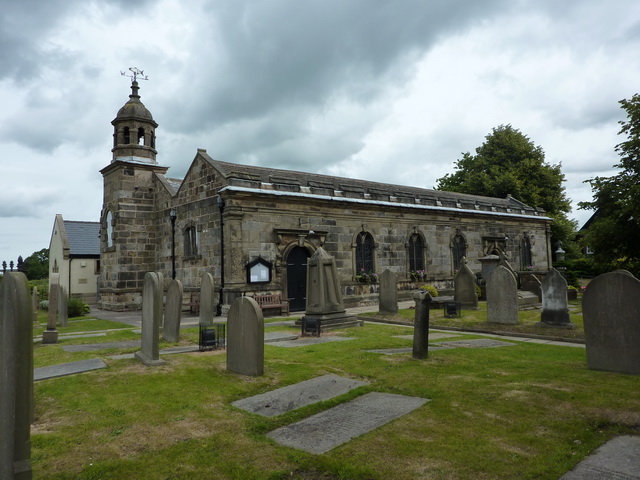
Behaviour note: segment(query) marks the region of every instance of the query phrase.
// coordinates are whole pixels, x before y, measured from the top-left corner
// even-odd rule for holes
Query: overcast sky
[[[621,141],[618,122],[627,118],[618,101],[640,92],[640,2],[633,0],[250,0],[0,0],[0,260],[13,260],[48,247],[56,213],[68,220],[98,221],[102,203],[102,178],[99,171],[111,161],[112,121],[130,93],[130,80],[119,73],[138,66],[150,77],[140,83],[142,100],[157,122],[158,163],[170,167],[168,176],[182,177],[200,147],[215,159],[429,188],[453,168],[464,152],[474,152],[497,125],[511,124],[544,150],[548,164],[562,164],[567,194],[575,206],[570,216],[582,224],[591,213],[577,209],[577,202],[591,199],[591,189],[582,181],[597,175],[611,175],[618,158],[613,147]]]

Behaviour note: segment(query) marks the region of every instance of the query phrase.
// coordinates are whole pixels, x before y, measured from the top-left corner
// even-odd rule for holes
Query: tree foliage
[[[49,249],[45,248],[32,254],[24,260],[25,268],[25,274],[29,280],[34,280],[48,278],[49,272]]]
[[[552,241],[555,247],[560,240],[565,248],[570,245],[577,225],[565,215],[572,209],[563,184],[565,178],[561,170],[561,164],[553,165],[546,163],[543,149],[535,144],[525,135],[510,125],[502,125],[493,129],[492,133],[486,136],[483,144],[477,148],[475,156],[467,151],[455,164],[456,171],[437,180],[436,189],[455,192],[504,198],[510,195],[530,206],[544,209],[548,215],[554,219],[552,226]]]
[[[637,246],[640,233],[640,94],[635,94],[630,100],[624,99],[619,102],[622,109],[626,111],[627,119],[619,122],[621,128],[618,134],[627,136],[625,140],[614,147],[620,158],[620,162],[612,166],[619,169],[618,173],[610,177],[595,177],[584,182],[591,184],[594,200],[580,203],[579,208],[594,210],[595,212],[588,226],[584,240],[594,251],[594,256],[599,264],[608,266],[609,269],[622,268],[629,270],[635,274],[640,274],[640,251]]]

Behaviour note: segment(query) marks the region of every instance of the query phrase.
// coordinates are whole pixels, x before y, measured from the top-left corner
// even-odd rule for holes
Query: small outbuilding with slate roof
[[[61,285],[66,289],[69,297],[79,297],[88,302],[94,303],[97,299],[97,283],[100,272],[100,223],[98,222],[64,220],[61,214],[56,214],[49,249],[49,278],[54,273],[59,273]]]

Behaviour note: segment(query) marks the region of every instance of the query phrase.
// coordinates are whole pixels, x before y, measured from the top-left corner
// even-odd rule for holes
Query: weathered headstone
[[[424,291],[421,291],[414,294],[413,298],[415,301],[415,313],[414,332],[412,358],[421,359],[427,358],[428,354],[429,319],[430,305],[432,298],[428,292]]]
[[[25,480],[33,478],[30,458],[30,426],[32,418],[33,400],[33,310],[29,296],[26,276],[20,272],[6,272],[0,286],[0,468],[0,478],[10,480]]]
[[[58,290],[58,318],[60,326],[64,327],[68,327],[68,298],[65,287],[61,285]]]
[[[256,301],[249,297],[241,297],[234,300],[228,313],[227,320],[227,369],[231,371],[245,375],[258,376],[264,373],[264,325],[262,312]]]
[[[488,255],[478,259],[481,264],[481,275],[484,281],[487,282],[493,272],[498,265],[500,261],[500,257],[497,255]]]
[[[476,276],[468,266],[466,258],[463,257],[461,266],[454,278],[454,301],[459,302],[462,307],[477,309],[478,305],[478,297],[476,291]]]
[[[58,340],[58,332],[56,326],[56,318],[58,313],[59,291],[60,286],[59,283],[59,273],[51,273],[49,280],[50,286],[49,291],[47,328],[43,333],[42,344],[55,344]]]
[[[142,303],[142,339],[141,350],[135,353],[135,357],[148,366],[155,366],[162,365],[166,362],[160,359],[159,354],[159,328],[162,316],[162,285],[163,279],[161,273],[153,272],[147,272],[144,277]]]
[[[518,300],[516,279],[511,271],[503,265],[498,265],[491,274],[487,282],[486,290],[487,300],[487,321],[493,323],[514,324],[518,324]]]
[[[380,276],[379,310],[379,312],[385,314],[397,314],[398,310],[398,294],[397,275],[386,268]]]
[[[37,324],[37,313],[39,308],[38,293],[37,287],[34,286],[32,292],[32,298],[33,318],[33,322]]]
[[[165,311],[163,330],[162,337],[169,342],[178,342],[181,319],[183,294],[183,287],[181,281],[174,278],[169,285],[167,292]]]
[[[213,276],[209,273],[204,273],[201,280],[200,297],[200,304],[199,323],[205,325],[212,325],[215,311],[215,300],[214,281]]]
[[[552,268],[545,277],[541,285],[542,291],[542,300],[541,323],[545,325],[569,328],[574,328],[575,326],[570,320],[568,305],[567,290],[567,282],[557,269]]]
[[[302,322],[309,331],[317,327],[317,331],[323,331],[335,328],[342,328],[362,325],[355,316],[347,314],[343,302],[340,284],[335,263],[335,259],[320,246],[308,260],[307,269],[307,289],[306,310]]]
[[[631,274],[615,271],[598,276],[588,284],[582,298],[587,364],[590,369],[640,375],[640,281]]]

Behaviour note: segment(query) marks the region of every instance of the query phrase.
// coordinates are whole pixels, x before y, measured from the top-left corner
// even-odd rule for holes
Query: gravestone
[[[500,261],[500,257],[497,255],[488,255],[478,259],[481,264],[481,275],[484,281],[487,282],[493,272],[498,265]]]
[[[227,318],[227,369],[233,372],[253,376],[261,376],[264,371],[264,325],[262,312],[256,301],[249,297],[240,297],[235,299],[229,310]]]
[[[534,294],[537,296],[539,301],[542,301],[542,285],[540,281],[536,276],[531,274],[522,279],[522,284],[520,289]]]
[[[209,325],[213,324],[215,309],[215,300],[214,281],[213,276],[209,273],[204,273],[201,280],[200,297],[200,304],[199,323],[203,325]]]
[[[555,326],[569,328],[575,328],[575,326],[570,320],[568,305],[567,290],[567,282],[557,269],[552,268],[541,283],[542,293],[542,299],[541,324],[548,326]]]
[[[37,324],[37,313],[39,308],[38,293],[37,287],[34,286],[32,292],[32,298],[33,318],[33,322]]]
[[[463,257],[460,269],[456,274],[454,278],[454,301],[459,302],[462,307],[477,309],[478,305],[478,297],[476,291],[476,276],[469,267],[467,263],[466,257]]]
[[[0,286],[0,478],[10,480],[25,480],[33,478],[30,458],[30,427],[33,411],[33,312],[26,277],[22,272],[6,272]]]
[[[398,310],[398,294],[397,275],[386,268],[380,276],[379,305],[379,313],[386,314],[397,314]]]
[[[640,375],[640,280],[628,273],[616,271],[598,276],[588,284],[582,298],[587,364],[590,369]]]
[[[486,290],[487,302],[487,321],[492,323],[513,324],[518,324],[518,300],[516,279],[511,271],[503,265],[498,265],[491,274],[487,282]]]
[[[333,329],[363,325],[355,316],[347,314],[343,302],[340,284],[335,264],[335,259],[320,246],[308,260],[307,269],[307,289],[306,310],[302,322],[307,331],[315,330],[318,334],[322,331]]]
[[[166,341],[176,343],[179,339],[179,333],[181,320],[183,293],[183,287],[181,281],[174,278],[170,283],[167,291],[163,330],[162,336]]]
[[[147,272],[144,276],[142,302],[142,349],[136,352],[134,356],[148,366],[156,366],[163,365],[166,361],[159,359],[159,329],[162,317],[162,286],[163,278],[161,273],[153,272]]]
[[[52,273],[49,280],[50,284],[48,306],[48,314],[47,327],[42,336],[42,344],[56,344],[58,340],[58,332],[56,326],[56,319],[58,311],[59,293],[59,273]]]
[[[428,354],[429,319],[430,305],[432,298],[428,292],[424,291],[421,291],[414,294],[413,298],[415,302],[415,313],[412,358],[421,359],[427,358]]]
[[[58,290],[59,297],[58,298],[58,318],[60,326],[64,327],[68,327],[68,297],[64,286],[60,286]]]

